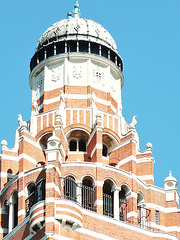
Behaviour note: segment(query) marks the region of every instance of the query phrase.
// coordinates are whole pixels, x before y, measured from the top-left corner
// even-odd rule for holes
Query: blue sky
[[[117,44],[119,53],[123,59],[124,67],[124,85],[122,90],[123,110],[123,114],[127,122],[130,123],[133,115],[137,115],[137,119],[138,123],[136,127],[140,140],[140,146],[141,150],[146,150],[146,143],[150,141],[153,145],[153,155],[156,162],[154,167],[155,179],[155,184],[160,187],[163,187],[163,182],[170,169],[180,183],[179,166],[180,168],[180,156],[179,152],[180,146],[180,126],[179,122],[180,116],[180,93],[179,95],[180,84],[180,0],[174,0],[92,0],[79,0],[81,13],[81,17],[94,20],[102,25],[108,30],[115,40]],[[20,112],[26,121],[30,118],[31,100],[31,92],[28,79],[30,71],[29,66],[30,60],[34,53],[38,40],[45,30],[54,23],[66,17],[66,13],[73,10],[74,0],[48,0],[44,1],[40,0],[17,0],[19,1],[10,0],[8,1],[0,1],[0,30],[1,34],[0,43],[1,54],[0,61],[0,105],[1,109],[0,126],[0,141],[6,139],[9,147],[13,147],[15,130],[18,126],[17,121],[17,116]]]

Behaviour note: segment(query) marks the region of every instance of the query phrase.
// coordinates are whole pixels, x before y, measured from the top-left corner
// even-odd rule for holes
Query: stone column
[[[114,187],[113,191],[114,189],[114,218],[117,220],[119,220],[119,192],[121,189],[117,187]]]
[[[81,185],[82,187],[82,181],[78,181],[76,182],[77,184],[77,188],[76,193],[77,201],[81,206],[82,204],[82,190]]]

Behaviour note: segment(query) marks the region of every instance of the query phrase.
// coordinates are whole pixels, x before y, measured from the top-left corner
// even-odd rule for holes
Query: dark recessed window
[[[71,41],[67,42],[67,51],[70,52],[77,52],[77,41]]]
[[[79,51],[82,52],[88,52],[88,45],[89,43],[85,41],[80,41],[79,44]]]
[[[82,140],[80,140],[79,143],[79,151],[87,152],[86,151],[86,142]]]
[[[106,145],[103,144],[102,155],[105,157],[107,157],[108,150]]]
[[[91,43],[91,53],[99,55],[99,44],[95,43]]]
[[[64,53],[65,53],[65,42],[58,42],[56,45],[56,52],[57,54]]]
[[[77,141],[75,140],[71,140],[70,143],[70,151],[77,151]]]
[[[108,48],[103,46],[101,48],[101,55],[104,57],[108,58]]]

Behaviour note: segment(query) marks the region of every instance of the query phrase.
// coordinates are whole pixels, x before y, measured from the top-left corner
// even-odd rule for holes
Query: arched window
[[[30,182],[32,183],[28,184],[27,188],[28,198],[27,197],[25,204],[26,202],[26,216],[29,215],[29,212],[31,208],[35,203],[36,202],[36,198],[35,194],[37,193],[35,193],[36,189],[35,184],[34,182]]]
[[[86,209],[94,211],[94,207],[95,195],[95,190],[93,188],[93,179],[91,177],[88,177],[84,178],[84,179],[82,183],[82,207]]]
[[[146,208],[146,204],[143,196],[142,193],[138,193],[137,198],[137,208],[139,212],[138,215],[138,224],[140,227],[150,229],[150,216],[151,210]]]
[[[26,206],[26,216],[28,215],[30,210],[33,205],[40,201],[45,200],[45,179],[41,179],[35,186],[35,183],[30,183],[27,188],[28,193],[28,197],[25,202]]]
[[[124,189],[122,187],[121,190],[119,193],[119,219],[122,221],[126,221],[127,217],[127,204],[126,193]]]
[[[36,195],[35,193],[36,197],[36,202],[38,202],[44,200],[45,200],[45,179],[42,179],[37,183],[36,188]]]
[[[9,207],[7,199],[5,199],[3,203],[2,210],[2,221],[3,237],[4,237],[6,236],[8,232],[8,228],[9,214]]]
[[[114,191],[113,193],[112,188],[113,184],[112,181],[108,180],[107,179],[104,183],[103,188],[103,214],[110,217],[114,217]]]
[[[15,228],[18,224],[18,193],[19,192],[15,191],[12,196],[13,211],[13,219],[11,220],[13,220],[12,224],[12,228]]]
[[[107,157],[108,155],[108,149],[106,145],[104,144],[103,143],[102,156]]]
[[[73,177],[69,176],[65,178],[64,179],[64,198],[69,200],[76,201],[77,201],[76,193],[77,189],[77,186]]]

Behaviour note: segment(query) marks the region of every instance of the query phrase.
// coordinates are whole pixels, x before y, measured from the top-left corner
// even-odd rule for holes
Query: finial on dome
[[[169,174],[169,176],[172,177],[172,171],[170,169]]]
[[[74,16],[75,18],[79,18],[80,14],[79,5],[78,0],[75,0],[74,11],[73,10]]]

